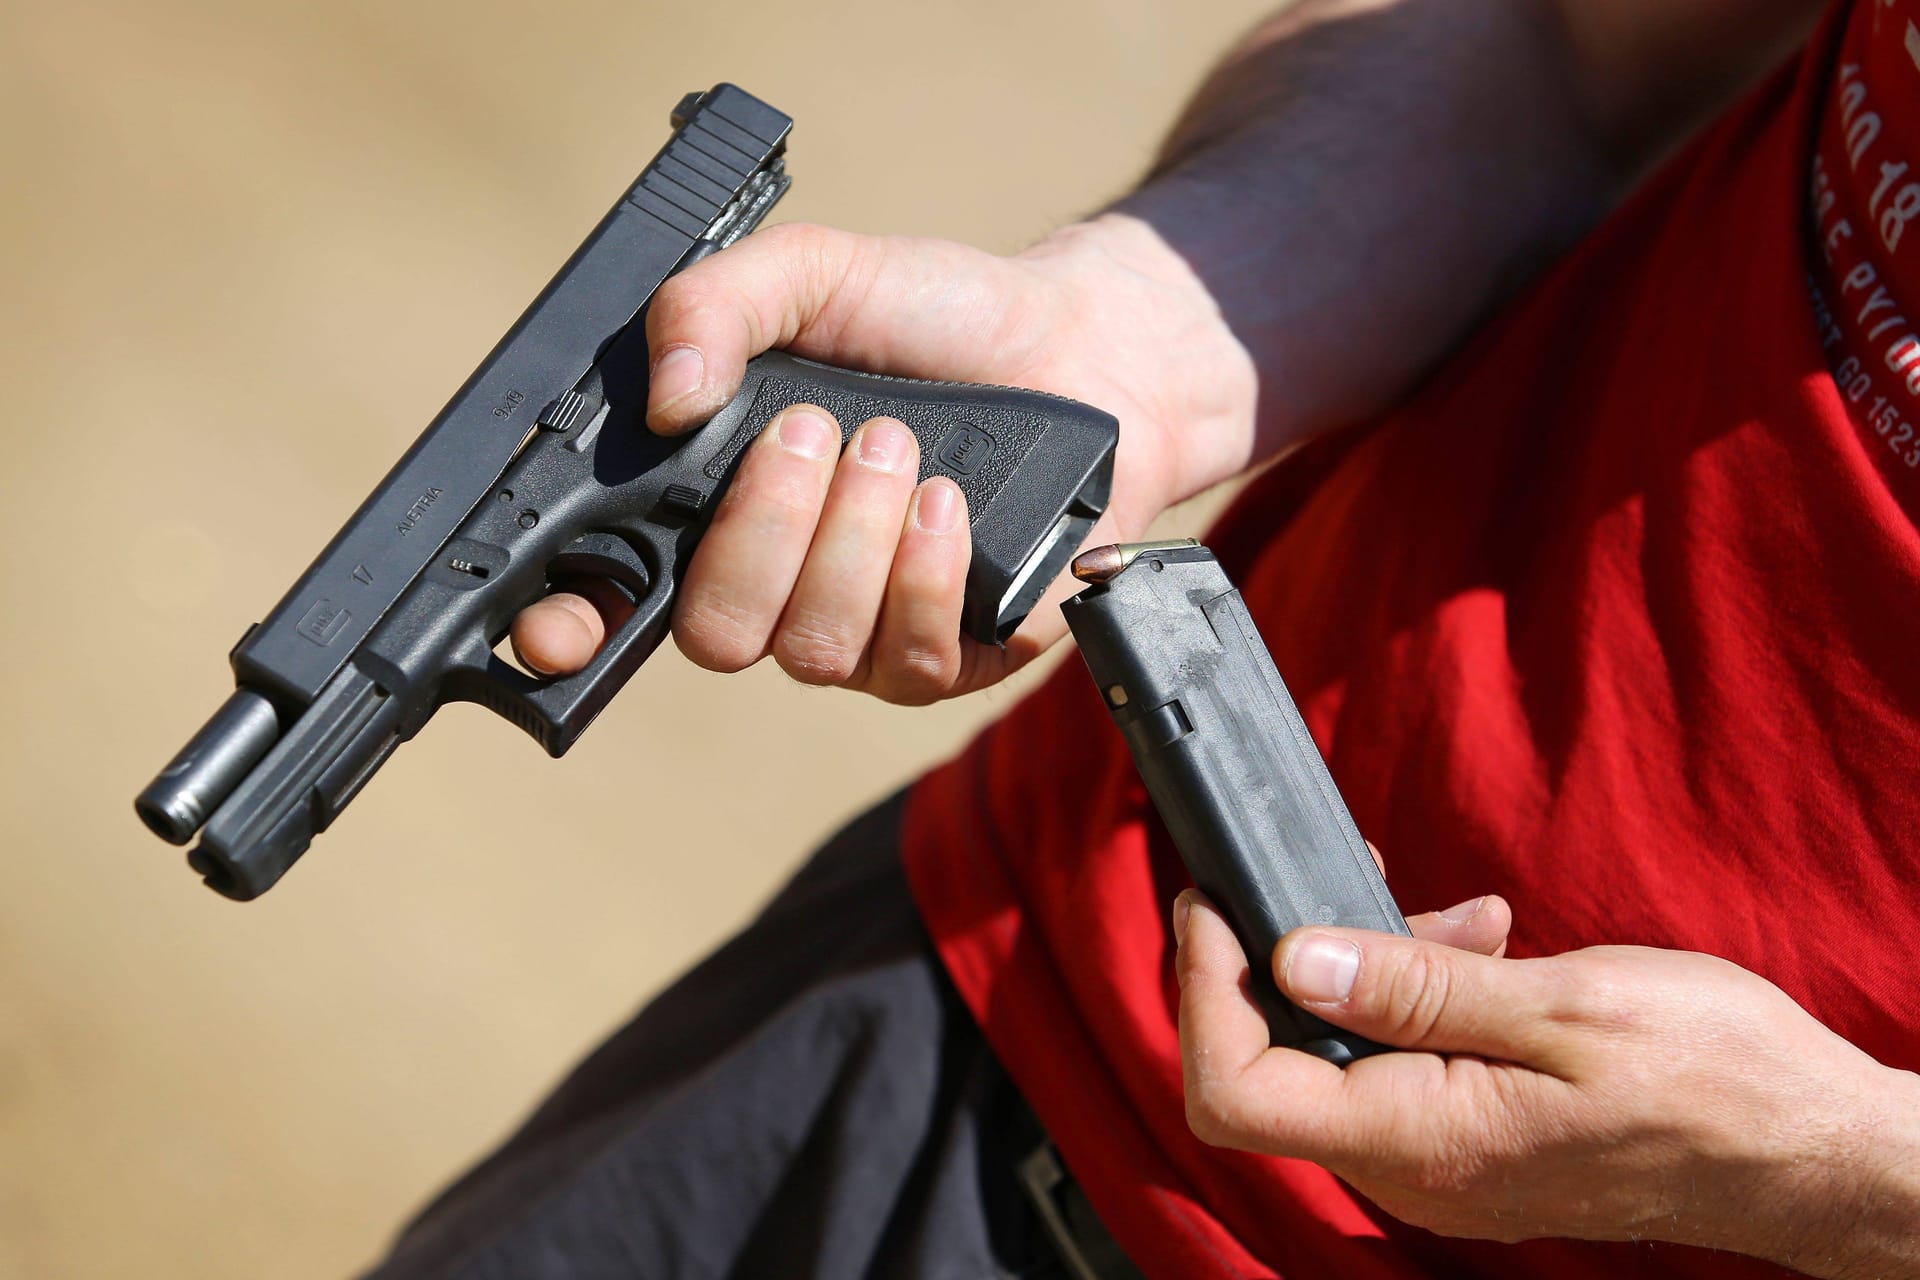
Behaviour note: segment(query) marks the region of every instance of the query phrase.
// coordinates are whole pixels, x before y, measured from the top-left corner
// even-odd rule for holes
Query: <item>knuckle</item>
[[[1642,1025],[1644,989],[1634,973],[1598,948],[1537,961],[1545,977],[1549,1008],[1554,1020],[1564,1025],[1604,1033],[1632,1033]]]
[[[849,241],[847,233],[815,223],[786,223],[768,229],[762,247],[784,272],[788,291],[798,300],[811,299],[817,305],[831,292],[835,259],[843,255]]]
[[[1605,974],[1591,970],[1577,977],[1561,966],[1549,971],[1546,983],[1550,1007],[1558,1021],[1574,1025],[1588,1025],[1607,1016],[1613,984]]]
[[[1188,1127],[1195,1137],[1209,1146],[1228,1146],[1232,1138],[1231,1112],[1222,1095],[1222,1086],[1218,1081],[1202,1079],[1189,1082],[1185,1091],[1185,1116]]]
[[[885,700],[903,705],[919,706],[938,701],[952,688],[958,664],[953,655],[940,650],[914,646],[889,655],[876,665],[876,681]]]
[[[672,336],[685,330],[695,321],[709,313],[718,300],[714,291],[698,273],[690,272],[671,277],[657,289],[648,310],[647,322],[648,332],[656,349],[662,340],[671,340]]]
[[[776,224],[758,231],[759,246],[771,252],[786,253],[816,251],[824,239],[835,233],[824,225],[805,221],[796,221]]]
[[[1424,1043],[1445,1016],[1456,987],[1456,976],[1451,963],[1426,947],[1409,947],[1400,950],[1382,976],[1382,1006],[1386,1027],[1397,1043],[1416,1045]]]
[[[703,669],[724,673],[738,672],[755,664],[764,653],[763,626],[743,611],[728,606],[722,598],[709,591],[696,594],[690,593],[675,617],[673,631],[676,644],[684,656]]]
[[[835,628],[807,615],[802,615],[782,625],[774,645],[774,658],[786,673],[802,683],[814,685],[836,685],[846,683],[858,669],[862,647],[841,629]]]
[[[784,258],[815,259],[827,254],[845,233],[819,223],[801,221],[777,224],[758,233],[761,238],[760,247],[772,255]]]
[[[763,461],[729,496],[715,520],[747,518],[763,536],[783,536],[787,531],[800,526],[810,526],[818,519],[826,498],[821,482],[822,464],[798,460],[788,463],[789,456],[763,435],[760,443]]]
[[[828,500],[834,507],[834,535],[839,544],[857,553],[861,559],[879,567],[889,566],[898,552],[906,511],[907,492],[897,483],[899,476],[869,473],[838,476],[832,485]]]

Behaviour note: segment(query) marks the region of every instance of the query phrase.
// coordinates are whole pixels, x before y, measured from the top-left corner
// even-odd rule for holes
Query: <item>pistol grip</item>
[[[797,404],[813,404],[831,413],[847,439],[864,421],[884,415],[902,422],[920,445],[919,482],[940,474],[953,480],[966,498],[973,545],[962,620],[964,632],[983,643],[1004,643],[1069,561],[1108,502],[1117,421],[1110,415],[1076,401],[1025,389],[879,376],[835,367],[770,351],[750,361],[740,393],[704,430],[725,436],[701,470],[708,482],[728,478],[748,444],[783,410]]]

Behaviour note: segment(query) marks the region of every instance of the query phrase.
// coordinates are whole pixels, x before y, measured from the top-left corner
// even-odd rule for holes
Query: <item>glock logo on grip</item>
[[[323,598],[310,607],[303,616],[296,629],[300,635],[318,645],[324,647],[337,637],[351,618],[348,610],[334,602]]]
[[[992,453],[995,443],[993,437],[982,429],[967,423],[959,423],[942,440],[936,455],[940,463],[956,475],[970,475],[981,467]]]

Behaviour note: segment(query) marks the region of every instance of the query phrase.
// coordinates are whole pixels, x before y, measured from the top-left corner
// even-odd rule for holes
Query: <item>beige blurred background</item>
[[[1190,85],[1264,0],[1115,0],[666,4],[638,2],[261,4],[256,0],[14,0],[1,8],[0,372],[12,407],[1,479],[9,537],[0,582],[0,817],[7,853],[0,897],[0,1277],[325,1277],[373,1259],[403,1215],[506,1131],[581,1052],[740,922],[836,822],[950,752],[1016,695],[1002,690],[923,712],[797,687],[769,667],[732,679],[700,673],[664,650],[563,764],[484,711],[453,706],[399,755],[278,891],[247,907],[218,900],[134,820],[129,799],[231,688],[223,657],[398,455],[664,138],[667,110],[683,91],[731,78],[794,115],[793,191],[778,214],[865,230],[938,234],[1009,250],[1125,188]]]

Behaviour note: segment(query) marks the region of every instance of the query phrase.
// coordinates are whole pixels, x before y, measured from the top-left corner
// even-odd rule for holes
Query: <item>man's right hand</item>
[[[1082,399],[1118,416],[1121,426],[1112,502],[1092,542],[1135,538],[1161,509],[1245,468],[1253,452],[1254,373],[1201,284],[1149,226],[1127,216],[1109,215],[1070,227],[1010,259],[944,241],[865,237],[804,224],[771,227],[696,265],[662,286],[647,316],[653,368],[647,425],[668,436],[697,427],[733,398],[749,358],[770,348],[877,373],[1027,387]],[[956,485],[941,476],[916,485],[918,450],[911,432],[888,418],[862,423],[842,454],[837,424],[822,410],[802,405],[782,413],[749,450],[680,587],[672,627],[682,653],[709,670],[738,671],[769,655],[802,683],[855,687],[897,703],[925,703],[990,685],[1043,650],[1063,634],[1058,585],[1003,649],[979,644],[959,632],[970,544],[965,503]],[[617,594],[586,588],[549,597],[521,613],[511,632],[516,651],[531,669],[554,675],[578,670],[593,656],[622,602]]]

